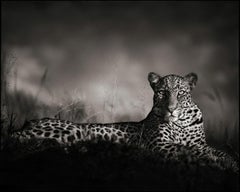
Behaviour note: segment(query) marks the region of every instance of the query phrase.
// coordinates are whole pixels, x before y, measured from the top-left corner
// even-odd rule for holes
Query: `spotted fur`
[[[79,141],[96,141],[100,140],[109,141],[117,143],[129,143],[135,140],[139,134],[138,131],[139,123],[135,122],[118,123],[114,123],[100,124],[101,123],[91,124],[85,123],[81,124],[75,123],[65,120],[46,118],[38,120],[32,120],[26,123],[22,131],[16,132],[13,135],[23,142],[27,139],[35,138],[38,139],[54,139],[59,143],[65,145],[69,145],[74,144]]]

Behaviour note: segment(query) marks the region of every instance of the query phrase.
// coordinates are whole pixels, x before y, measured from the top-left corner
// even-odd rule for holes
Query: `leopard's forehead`
[[[162,78],[162,83],[161,87],[167,89],[177,89],[186,87],[187,89],[187,83],[184,79],[183,77],[176,75],[168,75]]]

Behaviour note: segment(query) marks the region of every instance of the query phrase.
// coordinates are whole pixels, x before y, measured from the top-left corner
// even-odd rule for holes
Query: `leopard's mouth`
[[[167,112],[167,113],[164,118],[165,121],[170,122],[176,122],[178,119],[178,115],[175,115],[177,114]]]

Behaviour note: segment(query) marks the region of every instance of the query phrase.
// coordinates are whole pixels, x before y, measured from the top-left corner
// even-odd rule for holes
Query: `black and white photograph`
[[[1,122],[0,181],[1,191],[15,190],[38,191],[54,190],[101,191],[196,191],[239,191],[239,1],[11,1],[3,0],[1,4]]]

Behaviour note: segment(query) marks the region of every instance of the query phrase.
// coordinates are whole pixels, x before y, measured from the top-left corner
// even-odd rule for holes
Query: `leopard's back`
[[[88,141],[90,140],[95,141],[99,140],[110,141],[118,143],[127,143],[130,139],[133,140],[139,135],[138,131],[139,123],[131,122],[107,123],[104,124],[100,123],[76,123],[66,120],[55,119],[49,118],[44,118],[42,119],[32,120],[25,123],[21,131],[13,132],[12,137],[18,138],[23,141],[29,139],[53,139],[62,144],[70,144],[75,143],[79,141]],[[133,143],[133,141],[130,142]]]

